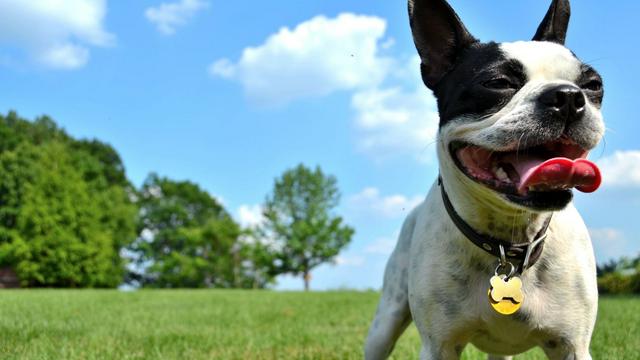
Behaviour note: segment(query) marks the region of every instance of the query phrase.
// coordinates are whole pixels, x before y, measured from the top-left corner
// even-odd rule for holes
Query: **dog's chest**
[[[482,351],[489,353],[514,354],[524,352],[538,345],[541,341],[531,336],[529,327],[509,322],[508,324],[500,326],[496,324],[489,325],[474,330],[469,338],[469,342]]]
[[[517,353],[525,351],[543,342],[545,338],[554,336],[541,329],[552,328],[544,312],[537,311],[543,307],[538,301],[545,297],[543,290],[528,290],[523,305],[517,312],[511,315],[498,314],[490,305],[487,297],[488,283],[487,276],[482,275],[477,278],[477,285],[475,291],[475,298],[467,303],[472,310],[462,317],[455,332],[459,332],[459,336],[466,338],[478,348],[491,353]]]
[[[498,260],[477,247],[462,235],[447,216],[438,193],[438,187],[434,187],[425,202],[415,214],[416,222],[407,246],[410,250],[408,263],[396,265],[408,267],[408,289],[411,314],[421,334],[435,334],[445,342],[453,342],[455,346],[472,343],[485,352],[493,353],[516,354],[537,346],[565,343],[570,334],[584,334],[592,328],[597,307],[597,289],[595,281],[595,263],[586,228],[573,205],[555,213],[550,225],[542,254],[536,263],[521,274],[524,297],[521,308],[514,314],[506,316],[497,313],[490,305],[488,292]]]
[[[592,271],[583,262],[588,249],[579,247],[567,248],[565,239],[572,238],[574,243],[583,244],[575,238],[583,232],[576,219],[577,213],[571,209],[568,213],[556,214],[557,224],[571,224],[570,229],[560,229],[556,224],[551,228],[542,258],[522,275],[524,298],[522,306],[514,315],[503,315],[496,312],[489,303],[490,280],[498,260],[489,256],[448,226],[443,226],[445,215],[435,206],[430,206],[428,199],[423,222],[418,222],[412,239],[409,284],[410,303],[412,314],[419,328],[431,328],[426,332],[431,332],[435,329],[445,337],[463,343],[471,342],[481,350],[492,353],[519,353],[536,346],[560,339],[568,332],[585,330],[585,320],[576,315],[589,313],[597,298],[594,285],[584,279]]]

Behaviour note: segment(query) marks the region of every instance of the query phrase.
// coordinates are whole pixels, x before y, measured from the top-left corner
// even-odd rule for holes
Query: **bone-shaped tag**
[[[493,301],[498,302],[509,299],[516,303],[520,303],[523,301],[524,297],[522,290],[522,282],[520,278],[516,276],[512,277],[505,281],[506,276],[502,275],[503,276],[493,276],[490,281],[491,287],[490,295]]]

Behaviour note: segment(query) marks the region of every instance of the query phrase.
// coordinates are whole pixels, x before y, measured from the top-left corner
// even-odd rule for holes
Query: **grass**
[[[0,292],[0,358],[6,359],[361,359],[363,341],[379,295],[373,292],[281,293],[277,292],[185,290],[122,292],[106,290],[19,290]],[[593,359],[640,359],[640,298],[602,298],[598,321],[592,344]],[[418,358],[419,337],[412,326],[399,341],[393,355],[394,359]],[[484,359],[484,355],[468,346],[463,355],[463,359]],[[541,351],[535,350],[515,359],[544,359]]]

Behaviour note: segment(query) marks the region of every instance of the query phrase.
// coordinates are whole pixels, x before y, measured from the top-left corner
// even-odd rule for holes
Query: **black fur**
[[[478,42],[467,30],[458,16],[445,0],[409,0],[409,9],[410,25],[412,30],[414,42],[421,58],[421,71],[423,80],[426,86],[433,89],[446,73],[451,70],[463,50],[467,48],[472,44]]]
[[[421,70],[423,81],[428,88],[432,90],[437,100],[441,128],[453,120],[463,118],[467,121],[480,121],[498,112],[513,99],[529,80],[524,65],[517,59],[512,58],[495,42],[481,43],[467,30],[458,16],[445,0],[409,0],[410,23],[415,44],[421,59]],[[559,85],[555,88],[550,87],[540,94],[528,120],[534,119],[538,124],[529,121],[522,132],[495,133],[504,144],[511,136],[522,151],[540,145],[564,134],[571,135],[573,124],[579,122],[585,114],[585,98],[597,107],[601,106],[603,94],[602,79],[592,67],[582,63],[580,75],[575,79],[570,79],[575,85]],[[545,41],[564,45],[570,16],[569,0],[554,0],[532,40]],[[526,197],[516,193],[514,188],[513,193],[502,191],[503,195],[512,202],[535,210],[555,210],[564,208],[572,199],[572,192],[568,190],[541,192],[530,192]],[[571,106],[558,106],[548,100],[565,93],[572,98]],[[458,167],[464,170],[452,150],[452,156]],[[558,87],[565,87],[571,91],[560,91]],[[490,135],[485,139],[491,142]],[[455,142],[449,146],[456,147]]]
[[[577,79],[576,83],[582,90],[585,95],[591,102],[591,103],[600,108],[602,104],[604,93],[603,81],[600,75],[597,71],[587,64],[583,64],[581,76]]]
[[[440,126],[445,125],[450,120],[462,115],[469,115],[478,119],[496,112],[511,100],[517,92],[527,81],[523,66],[520,62],[509,58],[499,49],[499,44],[492,42],[485,44],[476,43],[463,51],[454,68],[444,76],[434,89],[434,94],[438,101],[438,108],[440,116]],[[503,88],[495,88],[496,84],[490,82],[505,81],[509,83]]]
[[[568,28],[570,16],[570,4],[568,0],[554,0],[549,9],[532,40],[537,41],[546,41],[553,42],[564,45]]]
[[[480,43],[466,28],[458,16],[445,0],[411,0],[409,4],[410,23],[416,48],[421,58],[421,73],[425,85],[433,91],[437,99],[440,116],[440,126],[457,117],[464,115],[479,119],[495,113],[507,103],[527,81],[523,66],[517,60],[507,58],[496,42]],[[554,0],[534,37],[535,41],[547,41],[564,44],[570,16],[570,8],[568,0]],[[580,78],[575,82],[596,107],[601,104],[603,95],[601,78],[593,68],[585,64]]]

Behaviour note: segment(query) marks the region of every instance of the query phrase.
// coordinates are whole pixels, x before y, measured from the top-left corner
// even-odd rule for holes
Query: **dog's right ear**
[[[458,16],[445,0],[409,0],[408,4],[410,21],[414,42],[421,59],[421,71],[423,80],[426,86],[433,90],[445,74],[452,69],[460,53],[478,40],[470,34]]]

